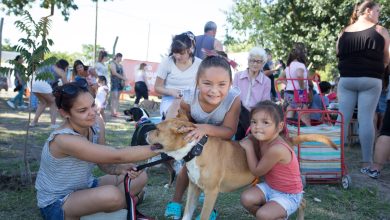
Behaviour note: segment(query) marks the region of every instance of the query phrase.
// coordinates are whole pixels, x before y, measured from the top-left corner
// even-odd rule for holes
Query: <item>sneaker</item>
[[[27,109],[29,107],[26,105],[20,105],[16,107],[19,109]]]
[[[362,174],[367,174],[368,175],[370,171],[369,167],[363,167],[365,168],[361,168],[360,171]]]
[[[372,178],[374,179],[378,179],[380,175],[380,171],[378,170],[369,170],[368,174],[367,175]]]
[[[164,215],[167,218],[176,220],[181,219],[182,215],[182,205],[180,203],[174,202],[169,202],[166,208]]]
[[[12,108],[13,109],[15,109],[15,107],[14,103],[10,100],[7,101],[8,106]]]

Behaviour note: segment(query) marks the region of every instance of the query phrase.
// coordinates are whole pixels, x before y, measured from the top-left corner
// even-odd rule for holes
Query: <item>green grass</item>
[[[390,204],[388,200],[384,200],[386,194],[390,193],[389,187],[386,191],[380,191],[375,184],[381,182],[368,179],[357,179],[353,177],[353,189],[344,190],[339,184],[323,185],[308,185],[305,189],[305,197],[307,204],[305,215],[306,219],[326,220],[331,219],[390,219]],[[14,174],[19,176],[22,158],[20,154],[24,141],[24,131],[26,112],[20,112],[16,114],[5,114],[6,109],[4,101],[0,99],[0,177]],[[15,182],[1,182],[0,195],[0,220],[27,219],[41,219],[39,211],[36,205],[36,194],[33,186],[25,187],[16,187],[16,191],[7,186]],[[162,219],[167,202],[172,198],[174,187],[166,189],[164,185],[169,181],[167,171],[163,168],[153,168],[148,171],[149,178],[144,202],[139,207],[142,213]],[[255,219],[242,208],[239,201],[242,189],[231,193],[220,194],[216,204],[216,208],[220,215],[220,219]],[[134,124],[127,123],[122,119],[116,119],[106,123],[106,139],[108,144],[112,146],[124,146],[129,145],[134,128]],[[39,151],[51,131],[45,126],[31,129],[31,135],[28,143],[35,150]],[[360,150],[359,148],[346,149],[346,161],[350,171],[356,170],[359,166]],[[39,161],[34,156],[29,160],[33,172],[38,170]],[[45,113],[41,121],[48,125],[48,117]],[[96,168],[94,174],[99,176],[104,174]],[[126,102],[121,105],[122,110],[130,104]],[[322,202],[316,202],[314,198],[320,199]],[[195,214],[199,214],[200,206]],[[295,219],[294,215],[291,219]]]

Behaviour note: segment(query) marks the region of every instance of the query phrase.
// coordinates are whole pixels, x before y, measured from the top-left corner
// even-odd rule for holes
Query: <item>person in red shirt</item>
[[[265,176],[265,181],[246,190],[241,195],[241,202],[245,209],[246,209],[258,219],[286,219],[297,210],[303,197],[303,186],[297,157],[292,149],[280,133],[284,130],[283,113],[282,108],[270,100],[260,102],[252,109],[251,114],[250,128],[252,134],[246,139],[239,142],[246,152],[248,167],[254,176]]]

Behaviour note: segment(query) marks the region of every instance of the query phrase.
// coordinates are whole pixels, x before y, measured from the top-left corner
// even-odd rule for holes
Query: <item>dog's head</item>
[[[195,127],[193,123],[182,119],[176,118],[168,119],[160,123],[156,126],[156,130],[150,131],[147,135],[147,142],[152,145],[152,150],[159,152],[164,152],[170,155],[170,152],[176,152],[182,150],[187,151],[188,149],[183,148],[189,148],[190,150],[194,143],[189,143],[183,139],[188,132],[188,127]],[[172,155],[176,159],[181,159],[180,156]]]
[[[130,117],[130,120],[128,121],[134,121],[138,122],[141,118],[148,118],[149,116],[148,112],[145,110],[141,108],[137,107],[134,107],[127,110],[124,110],[124,114]]]

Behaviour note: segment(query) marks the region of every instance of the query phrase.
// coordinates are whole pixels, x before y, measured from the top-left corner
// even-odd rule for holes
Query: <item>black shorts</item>
[[[385,114],[383,119],[383,123],[382,128],[380,132],[380,135],[390,136],[390,100],[387,100],[387,106]]]

